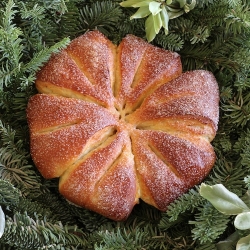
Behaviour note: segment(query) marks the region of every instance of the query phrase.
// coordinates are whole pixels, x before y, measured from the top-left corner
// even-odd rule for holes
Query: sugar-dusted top
[[[36,166],[45,178],[59,177],[59,191],[69,201],[94,211],[114,220],[123,220],[128,217],[139,198],[165,212],[170,203],[188,189],[202,180],[210,171],[215,161],[215,154],[210,143],[216,133],[219,116],[219,100],[218,85],[214,76],[209,72],[202,70],[183,73],[179,54],[156,47],[133,35],[127,35],[117,48],[104,35],[97,31],[91,31],[73,40],[67,48],[52,57],[37,75],[36,85],[39,93],[30,99],[27,109],[27,117],[30,130],[31,155]]]

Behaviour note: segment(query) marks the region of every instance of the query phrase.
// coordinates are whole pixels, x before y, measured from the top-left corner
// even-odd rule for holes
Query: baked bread
[[[59,178],[59,191],[70,202],[94,211],[116,221],[126,219],[139,199],[163,211],[180,195],[199,182],[208,174],[215,162],[215,153],[210,143],[216,135],[219,113],[219,99],[218,86],[214,76],[209,71],[199,70],[183,73],[179,55],[153,46],[141,39],[132,35],[127,35],[117,47],[98,31],[91,31],[73,40],[66,49],[52,56],[37,75],[36,86],[39,93],[30,98],[27,109],[27,118],[30,131],[30,149],[33,160],[41,174],[46,178]]]

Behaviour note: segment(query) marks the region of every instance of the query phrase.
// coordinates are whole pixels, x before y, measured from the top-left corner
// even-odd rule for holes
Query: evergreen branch
[[[32,20],[31,24],[35,26],[40,23],[39,22],[39,21],[45,18],[45,11],[46,9],[42,6],[37,5],[39,4],[34,4],[31,9],[28,9],[26,5],[22,2],[20,2],[20,14],[22,19],[32,19]]]
[[[35,3],[40,2],[40,4],[43,4],[45,9],[48,10],[49,10],[53,13],[56,13],[62,15],[68,10],[66,2],[67,4],[69,1],[70,0],[65,0],[49,1],[40,0],[38,1],[34,1]]]
[[[198,8],[205,8],[206,7],[215,5],[219,0],[205,0],[201,1],[197,1],[196,6]]]
[[[234,149],[238,151],[240,154],[240,161],[242,166],[249,172],[250,160],[250,131],[248,128],[247,130],[242,132],[241,136],[240,136],[238,141],[235,145]]]
[[[21,69],[23,73],[29,72],[34,74],[34,73],[38,71],[43,64],[48,60],[52,53],[56,53],[60,51],[60,50],[64,48],[69,44],[70,40],[69,38],[64,38],[59,42],[48,48],[45,48],[41,50],[33,56],[33,58],[25,65]]]
[[[184,44],[184,40],[177,34],[173,33],[170,33],[167,35],[161,33],[157,35],[154,41],[154,43],[155,43],[161,46],[162,48],[173,51],[178,51],[182,49]]]
[[[244,59],[243,60],[242,69],[240,73],[236,75],[236,80],[234,84],[234,86],[238,88],[240,90],[245,91],[248,89],[250,89],[250,75],[249,70],[247,65],[249,65],[250,63],[249,58],[245,57],[249,52],[245,50],[241,50],[236,56],[241,58],[240,60]]]
[[[65,37],[71,37],[73,38],[79,34],[81,34],[81,32],[79,32],[80,22],[79,23],[80,18],[80,14],[78,6],[74,2],[70,1],[67,5],[67,9],[68,11],[63,15],[62,15],[59,23],[59,29],[58,36],[61,40],[62,39]]]
[[[85,229],[89,232],[93,232],[95,231],[103,225],[111,221],[108,219],[96,213],[86,209],[77,207],[73,205],[72,204],[69,208],[72,214],[77,218],[78,218],[78,221],[81,222]],[[93,223],[94,220],[97,223]]]
[[[190,189],[188,193],[186,193],[181,196],[168,206],[167,214],[170,218],[169,219],[170,222],[174,221],[177,219],[179,215],[187,211],[192,211],[199,205],[203,202],[203,198],[200,195],[198,191],[193,188],[194,189]]]
[[[226,30],[230,30],[229,29],[235,34],[240,34],[245,31],[248,32],[249,32],[250,26],[250,19],[249,15],[250,7],[245,4],[237,4],[236,6],[238,7],[231,9],[230,13],[227,14],[224,19],[226,23]]]
[[[222,155],[216,162],[215,165],[206,181],[209,185],[213,185],[216,184],[221,183],[231,190],[241,197],[244,192],[243,189],[243,181],[244,177],[248,172],[248,170],[243,168],[242,167],[238,162],[238,164],[227,161]]]
[[[3,206],[3,205],[9,210],[13,210],[11,211],[22,213],[26,213],[31,217],[34,219],[38,218],[43,219],[44,216],[52,222],[55,222],[60,220],[61,219],[61,215],[59,216],[60,212],[52,210],[51,206],[47,205],[51,203],[48,203],[45,205],[42,203],[32,200],[24,198],[21,195],[21,191],[16,188],[9,182],[2,179],[0,179],[0,191],[1,189],[0,198],[0,205]]]
[[[0,149],[0,175],[1,179],[9,181],[15,186],[17,186],[23,192],[23,196],[33,192],[39,194],[40,187],[40,183],[38,175],[34,171],[32,166],[28,164],[28,159],[29,155],[23,148],[23,143],[21,140],[15,141],[15,131],[10,128],[9,126],[5,127],[3,123],[0,121],[0,131],[2,146]]]
[[[231,118],[231,122],[235,123],[238,127],[242,126],[242,127],[246,125],[250,119],[250,93],[242,93],[242,91],[239,91],[236,96],[232,97],[234,98],[230,100],[229,99],[227,104],[225,103],[223,103],[221,107],[224,112],[225,117],[226,116],[228,116]]]
[[[20,195],[20,191],[17,189],[11,184],[7,181],[0,179],[0,191],[1,189],[0,196],[0,205],[3,206],[3,205],[7,207],[10,206],[17,206],[18,202],[19,204]]]
[[[218,157],[219,159],[221,155],[222,156],[221,152],[224,152],[226,154],[230,154],[233,146],[231,141],[229,135],[224,133],[219,130],[216,137],[212,142],[216,153],[217,153],[219,157]]]
[[[54,222],[61,221],[57,218],[60,217],[55,213],[54,212],[48,204],[45,205],[35,200],[31,200],[26,198],[20,198],[18,204],[15,204],[17,205],[13,207],[13,211],[16,212],[18,212],[22,214],[27,213],[27,215],[34,219],[38,218],[42,220],[43,218],[44,217],[51,222],[56,223]]]
[[[0,89],[1,93],[3,91],[3,87],[8,85],[11,81],[12,77],[17,75],[17,71],[18,72],[20,67],[19,66],[21,65],[18,65],[18,67],[11,69],[10,70],[9,62],[2,62],[0,72]]]
[[[195,250],[213,250],[217,249],[216,246],[216,244],[212,242],[207,242],[209,243],[202,243],[204,244],[198,243],[197,242],[196,246]],[[235,250],[235,248],[233,249],[226,249],[229,250]]]
[[[6,244],[2,244],[0,241],[0,249],[3,250],[19,250],[15,248],[13,248],[13,247]]]
[[[147,245],[148,237],[148,233],[144,230],[139,230],[129,231],[129,232],[124,228],[122,228],[118,227],[114,229],[109,231],[103,231],[103,230],[98,232],[98,236],[100,237],[99,242],[100,240],[100,246],[97,242],[95,245],[95,249],[98,250],[104,250],[115,249],[119,250],[122,249],[126,250],[124,249],[130,250],[128,249],[139,250],[144,249]]]
[[[43,0],[30,0],[25,2],[25,6],[27,6],[30,8],[42,8],[47,11],[51,14],[55,15],[60,18],[60,16],[67,12],[67,6],[68,0],[59,0],[55,1]],[[17,0],[15,0],[17,5],[18,4],[21,2]],[[23,4],[22,2],[21,4]]]
[[[61,198],[61,196],[57,193],[53,193],[49,190],[45,190],[42,194],[35,199],[35,202],[37,202],[43,207],[50,210],[52,216],[57,220],[63,222],[61,223],[66,223],[71,222],[71,224],[76,224],[82,221],[78,219],[78,214],[74,213],[74,210],[71,209],[71,207],[65,199]],[[90,226],[95,227],[93,224]],[[79,214],[81,215],[81,213],[79,210]],[[44,188],[44,185],[41,187]],[[83,210],[84,210],[85,209],[80,209]],[[84,213],[83,211],[81,212]]]
[[[46,217],[42,220],[38,219],[34,219],[29,216],[25,213],[23,214],[19,213],[15,213],[13,218],[6,216],[6,222],[5,231],[0,241],[2,243],[9,244],[10,246],[19,247],[19,249],[50,249],[51,244],[56,245],[57,249],[65,249],[69,250],[73,247],[73,249],[77,249],[78,245],[82,247],[86,244],[86,240],[76,235],[84,236],[82,231],[76,227],[67,226],[63,226],[60,222],[55,223],[51,223],[46,220]]]
[[[244,179],[244,181],[248,190],[250,189],[250,175],[247,175]]]
[[[134,208],[132,213],[126,222],[126,225],[130,225],[135,223],[135,220],[137,224],[142,226],[151,225],[154,227],[159,223],[162,217],[162,213],[157,209],[153,207],[142,201],[140,201],[140,204],[136,205]]]
[[[204,243],[211,242],[215,241],[221,234],[223,234],[228,225],[229,221],[229,216],[227,216],[221,213],[217,210],[209,203],[205,203],[204,206],[199,208],[199,212],[195,214],[195,221],[191,221],[189,222],[190,224],[195,226],[192,231],[193,237],[193,239],[200,241],[200,243]]]
[[[21,92],[14,93],[14,90],[12,93],[8,92],[3,92],[7,95],[3,95],[3,99],[4,103],[1,108],[4,110],[4,116],[0,115],[0,119],[6,124],[10,123],[10,121],[15,120],[15,122],[12,122],[12,126],[11,130],[15,133],[15,140],[17,141],[18,139],[24,142],[23,144],[25,145],[25,140],[26,142],[28,138],[27,129],[27,125],[26,110],[28,101],[31,95],[34,94],[34,90],[33,90],[32,86],[27,86],[27,85],[24,82],[22,86],[23,92],[19,91]],[[25,82],[25,79],[21,79],[24,80]],[[13,129],[15,128],[16,130]]]
[[[218,3],[222,4],[227,5],[231,8],[237,7],[236,6],[241,4],[241,0],[204,0],[202,1],[197,1],[197,8],[203,8],[213,6],[217,4]]]
[[[231,8],[228,3],[229,2],[225,0],[219,1],[221,0],[216,0],[211,5],[211,0],[209,5],[206,9],[206,10],[201,12],[201,8],[195,8],[190,14],[190,15],[189,19],[193,21],[196,25],[200,26],[204,26],[209,28],[212,31],[218,27],[221,27],[221,25],[225,25],[225,17],[231,9]],[[207,1],[200,1],[196,4],[203,4]]]
[[[40,182],[38,181],[39,177],[34,173],[33,166],[27,164],[25,159],[23,159],[23,156],[15,153],[16,152],[6,147],[4,148],[0,148],[0,175],[1,179],[6,180],[8,181],[21,190],[23,195],[27,196],[29,194],[33,193],[37,195],[39,195],[40,186]]]
[[[97,2],[93,3],[89,6],[90,5],[87,5],[81,9],[80,10],[80,26],[81,30],[85,31],[89,29],[97,29],[101,31],[103,33],[108,36],[112,31],[114,31],[117,25],[120,21],[120,20],[122,13],[121,9],[117,4],[112,2],[113,1],[105,1],[101,2],[97,1]]]
[[[0,25],[0,35],[1,39],[0,42],[0,46],[1,60],[6,60],[11,70],[15,70],[19,68],[20,66],[20,62],[19,62],[22,56],[23,46],[21,42],[20,36],[22,35],[22,31],[13,23],[13,18],[17,11],[15,10],[14,9],[15,5],[13,1],[14,0],[9,0],[6,6],[6,7],[5,11],[1,11],[3,12],[3,17],[2,22]],[[8,82],[5,77],[5,83]],[[1,89],[3,85],[0,85]],[[3,82],[1,79],[1,83]]]
[[[184,250],[193,249],[194,241],[189,237],[185,235],[181,237],[176,238],[172,236],[165,232],[159,232],[157,227],[149,225],[142,227],[137,224],[134,224],[128,228],[118,224],[115,228],[111,227],[100,228],[98,232],[91,235],[90,241],[95,243],[95,249],[101,250],[120,249],[136,250],[147,249],[182,249]]]
[[[9,149],[13,151],[13,154],[20,155],[20,159],[22,160],[22,163],[27,163],[28,152],[25,151],[23,147],[23,142],[20,140],[17,141],[16,138],[16,131],[12,129],[9,125],[5,125],[0,119],[0,130],[1,146],[6,148],[6,150]]]

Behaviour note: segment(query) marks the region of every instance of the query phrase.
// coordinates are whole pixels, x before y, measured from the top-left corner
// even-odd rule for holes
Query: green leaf
[[[181,8],[183,8],[186,4],[187,1],[185,0],[178,0],[180,7]]]
[[[169,19],[173,19],[178,17],[184,14],[185,13],[184,10],[180,9],[182,10],[179,10],[178,12],[174,11],[176,12],[169,11],[168,13],[169,17]]]
[[[127,0],[129,1],[124,1],[119,4],[123,7],[139,7],[134,5],[136,5],[143,2],[147,2],[149,1],[141,0]]]
[[[250,235],[247,236],[242,238],[238,241],[236,246],[236,250],[250,250]]]
[[[0,205],[0,238],[1,238],[4,232],[5,224],[5,215]]]
[[[162,22],[160,13],[156,14],[158,15],[153,15],[154,25],[155,33],[158,34],[162,26]]]
[[[161,2],[156,2],[154,1],[149,3],[149,8],[150,12],[154,15],[157,15],[160,11],[161,13]]]
[[[202,183],[200,188],[200,192],[201,196],[211,202],[214,207],[222,213],[224,214],[231,215],[235,215],[243,212],[250,211],[250,210],[244,202],[235,194],[231,192],[227,189],[221,184],[218,184],[211,186]]]
[[[147,40],[150,42],[154,39],[156,35],[155,30],[153,16],[151,15],[146,19],[145,24],[145,28]]]
[[[193,9],[194,9],[194,8],[196,4],[196,0],[191,0],[193,1],[189,4],[187,4],[184,6],[184,10],[186,13]]]
[[[167,36],[168,32],[168,28],[169,18],[168,13],[165,7],[166,6],[163,6],[162,11],[160,13],[162,22],[162,26],[163,26],[165,30],[165,33]]]
[[[237,242],[240,238],[239,236],[239,232],[238,230],[228,236],[225,240],[224,237],[222,240],[217,243],[216,244],[216,249],[219,250],[235,250],[235,246]]]
[[[235,227],[241,230],[245,230],[250,228],[250,212],[243,212],[245,213],[241,213],[236,216],[234,223]]]
[[[143,7],[140,7],[136,12],[136,13],[131,16],[130,19],[141,18],[143,18],[151,14],[150,10],[149,12],[149,7],[147,6]]]
[[[136,7],[134,8],[138,7],[149,6],[150,2],[152,2],[152,0],[146,0],[138,2],[135,4],[134,3],[132,7]]]

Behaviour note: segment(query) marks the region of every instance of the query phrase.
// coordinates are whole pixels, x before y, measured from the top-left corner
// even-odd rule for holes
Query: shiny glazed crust
[[[44,178],[60,178],[59,191],[67,200],[117,221],[126,219],[140,199],[165,212],[170,203],[190,188],[202,181],[213,167],[215,160],[215,153],[210,143],[216,135],[219,113],[219,97],[217,81],[209,71],[199,70],[183,73],[179,55],[153,46],[141,39],[132,35],[127,35],[117,47],[98,31],[91,31],[73,40],[67,48],[52,56],[37,75],[36,86],[39,93],[30,98],[27,109],[27,116],[30,132],[30,144],[33,161]]]

